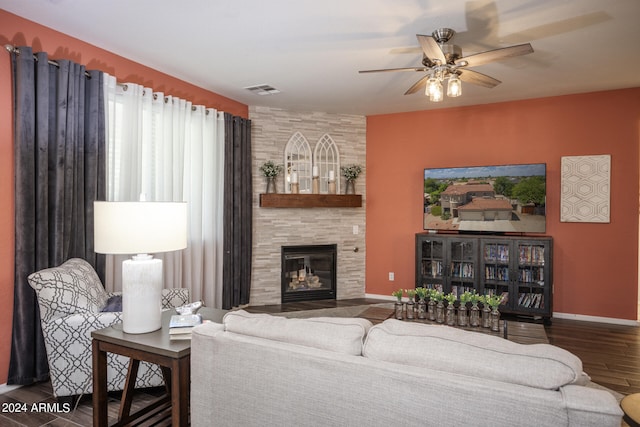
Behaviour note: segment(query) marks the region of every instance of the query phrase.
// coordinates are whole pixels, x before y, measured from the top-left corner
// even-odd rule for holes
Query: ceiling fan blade
[[[424,89],[427,81],[430,76],[426,75],[418,81],[406,91],[404,95],[407,95],[415,93],[419,91],[420,89]]]
[[[360,70],[359,73],[367,73],[386,72],[409,71],[422,72],[426,71],[427,67],[409,67],[407,68],[396,68],[384,69],[364,70]]]
[[[466,82],[489,88],[492,88],[496,86],[501,83],[501,81],[473,70],[465,69],[458,69],[457,71],[460,79]]]
[[[481,65],[511,57],[519,56],[529,54],[533,52],[532,44],[527,43],[523,44],[502,48],[487,51],[463,57],[454,61],[456,65],[472,67]]]
[[[442,50],[438,44],[432,36],[423,35],[417,34],[416,36],[419,42],[424,53],[428,59],[432,61],[437,60],[442,64],[446,64],[446,58]]]

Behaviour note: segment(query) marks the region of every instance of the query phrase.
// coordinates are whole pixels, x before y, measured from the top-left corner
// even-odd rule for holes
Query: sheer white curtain
[[[191,102],[171,96],[131,83],[118,84],[113,76],[105,76],[108,136],[107,199],[113,201],[136,201],[143,195],[147,201],[187,201],[189,211],[189,229],[188,248],[182,251],[155,255],[163,259],[165,288],[186,287],[190,289],[191,300],[202,300],[210,307],[220,307],[222,290],[222,212],[224,144],[224,130],[223,113],[200,106],[193,106]],[[124,257],[108,256],[106,271],[106,286],[108,291],[121,290],[121,264]]]

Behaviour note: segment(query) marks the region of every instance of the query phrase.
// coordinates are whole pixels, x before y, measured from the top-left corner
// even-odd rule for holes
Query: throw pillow
[[[108,298],[106,305],[102,308],[101,312],[121,312],[122,310],[122,295],[114,295]]]

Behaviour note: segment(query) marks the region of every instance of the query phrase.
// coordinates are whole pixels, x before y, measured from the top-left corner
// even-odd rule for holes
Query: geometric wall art
[[[560,202],[561,222],[575,222],[606,223],[610,222],[610,181],[611,155],[596,155],[594,156],[567,156],[561,158],[561,189]]]

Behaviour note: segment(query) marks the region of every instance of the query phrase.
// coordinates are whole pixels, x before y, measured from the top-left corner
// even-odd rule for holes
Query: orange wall
[[[86,65],[88,69],[99,69],[115,76],[119,81],[134,82],[168,94],[181,97],[203,105],[244,117],[248,117],[248,106],[190,84],[81,41],[24,19],[0,9],[0,45],[10,44],[20,46],[32,46],[35,51],[47,51],[51,59],[70,59]],[[0,384],[6,383],[10,354],[13,299],[14,230],[13,210],[14,205],[13,192],[13,148],[12,81],[9,55],[3,47],[0,53],[0,301]]]
[[[388,295],[395,289],[415,287],[415,232],[422,232],[422,176],[424,167],[473,166],[510,163],[547,163],[547,234],[554,238],[553,267],[555,312],[636,320],[638,287],[638,227],[640,88],[459,108],[367,117],[367,136],[366,293]],[[561,223],[559,208],[561,156],[610,154],[612,158],[611,185],[611,219],[609,224]],[[395,271],[395,282],[390,282],[387,275]]]

